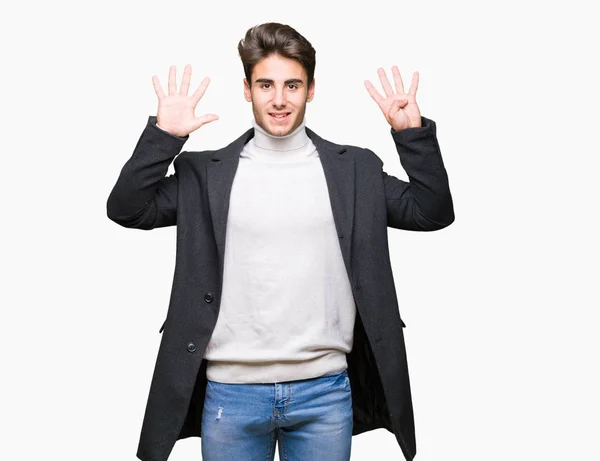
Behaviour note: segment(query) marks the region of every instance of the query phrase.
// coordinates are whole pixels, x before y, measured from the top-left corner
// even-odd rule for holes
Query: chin
[[[293,130],[282,127],[271,127],[270,131],[269,129],[270,134],[274,136],[281,137],[288,135]]]
[[[274,136],[283,136],[287,135],[297,128],[298,124],[296,124],[296,120],[292,120],[282,123],[274,122],[268,119],[266,125],[268,129],[267,131]]]

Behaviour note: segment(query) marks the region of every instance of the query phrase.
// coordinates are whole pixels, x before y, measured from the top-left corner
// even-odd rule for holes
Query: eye
[[[269,89],[270,88],[270,84],[268,83],[263,83],[261,86],[261,88],[265,89]]]
[[[288,88],[292,90],[294,90],[298,88],[299,87],[295,84],[288,84]]]

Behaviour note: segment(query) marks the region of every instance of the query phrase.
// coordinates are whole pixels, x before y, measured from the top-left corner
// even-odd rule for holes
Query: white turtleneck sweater
[[[243,148],[232,187],[227,225],[222,297],[217,323],[204,355],[207,360],[207,379],[227,383],[271,383],[311,378],[344,370],[347,366],[346,355],[352,348],[356,310],[336,231],[324,172],[315,146],[307,135],[304,122],[290,134],[282,137],[271,136],[253,120],[254,136]]]

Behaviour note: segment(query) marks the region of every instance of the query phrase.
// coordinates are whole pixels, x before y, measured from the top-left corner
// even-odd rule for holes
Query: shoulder
[[[209,150],[205,151],[183,151],[175,158],[174,163],[176,167],[188,167],[202,165],[208,163],[217,151],[218,150]]]
[[[368,148],[352,145],[342,145],[342,147],[346,149],[347,153],[351,155],[354,159],[360,162],[368,164],[372,164],[378,166],[384,164],[377,154]]]
[[[354,155],[362,161],[368,163],[373,164],[377,166],[382,166],[383,162],[377,154],[371,150],[367,148],[355,146],[348,146],[353,149]]]
[[[323,138],[307,128],[310,137],[317,149],[326,149],[326,150],[339,152],[354,159],[354,160],[364,164],[371,164],[378,167],[383,164],[382,160],[371,150],[367,148],[359,146],[334,142]]]
[[[187,151],[181,152],[175,160],[175,166],[192,166],[197,168],[212,162],[216,162],[230,159],[239,155],[243,147],[252,136],[254,131],[251,128],[224,147],[215,150],[195,151]]]

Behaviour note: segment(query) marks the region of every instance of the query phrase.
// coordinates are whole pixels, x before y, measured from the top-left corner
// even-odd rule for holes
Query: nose
[[[286,102],[285,88],[280,88],[275,90],[273,100],[273,105],[278,108],[281,108],[285,106],[287,101]]]

